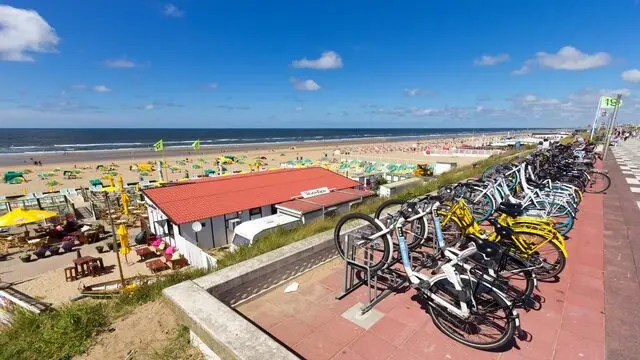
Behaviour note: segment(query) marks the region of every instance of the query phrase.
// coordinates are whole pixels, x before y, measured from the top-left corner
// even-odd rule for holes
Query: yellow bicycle
[[[481,227],[474,219],[470,208],[462,198],[457,201],[443,204],[438,212],[441,226],[445,232],[449,233],[459,231],[459,236],[453,236],[459,239],[465,236],[472,235],[493,241],[502,243],[534,268],[534,272],[539,279],[546,279],[553,278],[562,272],[566,264],[566,260],[568,256],[563,236],[554,229],[552,220],[521,216],[513,217],[503,213],[497,217],[489,220],[492,224],[495,230],[491,232]],[[500,231],[510,231],[509,236],[505,236]]]

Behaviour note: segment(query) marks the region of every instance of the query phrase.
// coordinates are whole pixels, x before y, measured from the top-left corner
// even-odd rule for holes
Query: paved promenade
[[[605,167],[610,173],[612,184],[604,199],[605,249],[605,308],[606,348],[607,360],[625,360],[640,359],[640,307],[638,303],[640,296],[639,272],[640,266],[640,139],[635,139],[622,142],[609,152]]]
[[[515,341],[511,347],[502,352],[486,352],[470,349],[453,341],[436,329],[427,313],[413,297],[414,290],[391,295],[374,308],[375,316],[365,328],[347,319],[349,310],[366,299],[364,290],[355,292],[342,300],[335,300],[335,295],[342,291],[343,264],[337,260],[310,271],[295,280],[301,284],[296,292],[284,293],[284,288],[288,283],[236,309],[242,313],[302,358],[311,359],[433,359],[570,360],[604,360],[606,349],[621,354],[628,352],[625,347],[638,346],[638,342],[627,344],[631,337],[637,337],[638,330],[621,338],[615,345],[611,336],[621,333],[618,323],[625,321],[625,314],[618,312],[619,319],[606,321],[608,332],[605,337],[605,303],[604,211],[603,200],[610,194],[598,195],[587,194],[581,204],[577,222],[567,241],[569,255],[567,266],[558,282],[548,282],[539,284],[539,292],[544,302],[540,310],[520,311],[522,328],[528,335],[526,339]],[[607,303],[626,302],[624,309],[637,306],[638,296],[631,296],[626,282],[616,285],[623,288],[607,298]],[[631,261],[629,250],[621,256]],[[609,359],[639,359],[621,356]],[[617,224],[621,222],[618,210]],[[607,251],[608,259],[613,256]]]

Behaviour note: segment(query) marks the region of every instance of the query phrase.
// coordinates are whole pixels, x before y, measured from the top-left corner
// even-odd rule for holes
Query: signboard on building
[[[301,196],[304,198],[308,198],[320,195],[327,194],[331,191],[326,187],[322,187],[322,188],[313,189],[301,192]]]

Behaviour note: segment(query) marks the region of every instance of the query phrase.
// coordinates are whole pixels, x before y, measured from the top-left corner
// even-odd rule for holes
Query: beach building
[[[203,261],[200,249],[208,249],[232,243],[235,228],[241,223],[280,213],[295,217],[304,223],[320,217],[334,214],[362,201],[373,194],[367,191],[359,190],[360,183],[320,167],[284,169],[227,176],[214,177],[168,184],[162,187],[146,189],[142,191],[147,205],[150,228],[154,233],[165,236],[172,243],[195,265]]]

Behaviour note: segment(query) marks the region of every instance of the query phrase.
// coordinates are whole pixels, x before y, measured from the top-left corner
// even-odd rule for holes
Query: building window
[[[253,220],[253,219],[257,219],[262,217],[262,209],[260,208],[254,208],[249,210],[250,219]]]
[[[167,229],[167,233],[170,238],[174,238],[174,233],[173,224],[167,218],[167,224],[166,222]]]

